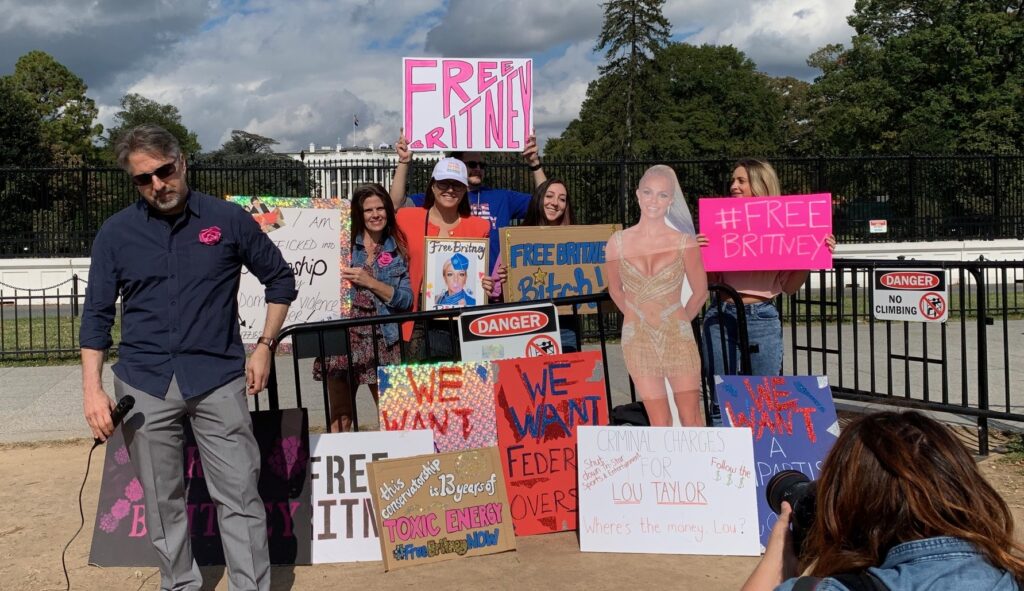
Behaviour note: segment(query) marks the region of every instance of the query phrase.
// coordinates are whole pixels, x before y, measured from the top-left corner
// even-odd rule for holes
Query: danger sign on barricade
[[[948,316],[948,292],[946,284],[946,272],[942,269],[874,269],[873,274],[872,304],[873,318],[880,320],[890,320],[928,322],[945,322]]]
[[[481,361],[557,354],[561,353],[557,312],[553,304],[541,303],[489,311],[477,311],[465,312],[459,316],[459,330],[462,361]]]

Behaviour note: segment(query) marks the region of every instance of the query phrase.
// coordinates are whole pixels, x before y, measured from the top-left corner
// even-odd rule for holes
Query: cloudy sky
[[[282,149],[298,149],[309,145],[394,142],[400,125],[401,56],[524,57],[534,58],[535,119],[540,140],[559,134],[575,116],[603,57],[592,50],[602,22],[603,10],[598,0],[519,0],[502,2],[465,0],[0,0],[0,75],[10,73],[18,57],[33,49],[45,50],[84,79],[100,109],[101,122],[109,125],[123,95],[130,92],[179,107],[186,126],[196,131],[205,150],[214,150],[237,128],[279,139]],[[855,0],[669,0],[664,8],[675,40],[698,44],[733,45],[745,52],[765,73],[812,79],[816,73],[804,64],[809,54],[829,42],[849,43],[852,32],[846,22]],[[361,126],[353,131],[352,116],[357,115]]]

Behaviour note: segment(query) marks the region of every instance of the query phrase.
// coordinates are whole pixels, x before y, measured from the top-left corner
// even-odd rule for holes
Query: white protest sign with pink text
[[[832,267],[832,255],[824,241],[832,232],[831,194],[812,194],[774,197],[703,198],[699,200],[699,214],[700,232],[708,237],[710,243],[701,249],[705,270],[710,271],[752,271],[828,269]]]
[[[672,554],[740,555],[757,556],[760,552],[752,437],[750,428],[611,427],[579,425],[577,429],[577,458],[579,503],[578,528],[581,551]]]
[[[532,85],[532,59],[427,58],[403,58],[403,111],[404,131],[412,150],[523,151],[533,126]]]

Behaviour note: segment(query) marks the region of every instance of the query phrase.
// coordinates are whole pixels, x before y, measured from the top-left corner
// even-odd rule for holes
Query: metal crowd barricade
[[[447,325],[450,348],[448,352],[433,350],[429,339],[424,335],[426,360],[411,349],[409,344],[400,340],[401,359],[403,363],[409,362],[459,360],[458,324],[457,318],[461,310],[435,310],[371,317],[346,319],[289,326],[281,332],[278,339],[292,338],[292,358],[297,406],[302,406],[302,400],[299,365],[299,358],[314,358],[323,359],[327,356],[341,354],[351,350],[351,340],[350,329],[365,326],[374,326],[374,360],[379,360],[379,343],[381,339],[379,325],[409,321],[442,323]],[[585,336],[596,337],[602,353],[605,387],[608,394],[609,410],[611,402],[606,344],[608,330],[605,315],[601,310],[601,304],[611,300],[606,293],[546,300],[560,306],[571,306],[577,333],[577,342],[582,343]],[[581,333],[579,305],[598,303],[599,311],[594,334]],[[272,364],[268,387],[268,404],[272,410],[280,407],[276,360]],[[352,396],[352,423],[358,430],[358,416],[354,398],[358,388],[357,377],[352,371],[348,371],[349,390]],[[330,427],[330,407],[327,380],[322,378],[321,385],[325,411],[325,427]],[[486,308],[496,310],[523,305],[523,302],[474,307],[474,311]],[[322,377],[326,378],[326,372],[322,371]]]
[[[907,261],[835,259],[832,270],[812,272],[801,291],[781,301],[783,314],[789,328],[785,373],[807,375],[828,375],[834,398],[897,405],[972,417],[976,420],[979,454],[988,454],[990,419],[1024,424],[1024,392],[1020,391],[1022,369],[1011,365],[1011,351],[1024,349],[1024,261],[993,262]],[[877,268],[946,270],[949,299],[947,321],[941,324],[873,319],[872,271]]]
[[[323,359],[328,356],[342,354],[351,350],[351,328],[374,326],[375,361],[379,361],[379,325],[406,321],[447,323],[450,349],[446,355],[434,355],[429,340],[426,338],[426,356],[430,361],[459,360],[459,348],[456,319],[461,310],[441,310],[362,318],[354,318],[289,326],[282,331],[278,338],[292,337],[291,357],[297,407],[302,405],[302,383],[299,359]],[[601,352],[606,393],[610,412],[612,403],[608,358],[608,338],[620,336],[621,316],[611,303],[608,293],[600,293],[548,300],[558,306],[570,306],[578,343],[582,344],[586,340],[595,341]],[[739,319],[740,366],[739,373],[749,373],[750,364],[742,302],[739,295],[725,285],[711,285],[710,290],[719,295],[714,299],[720,307],[723,300],[729,300],[737,304]],[[267,403],[271,409],[278,409],[280,404],[277,363],[276,357],[271,368]],[[354,398],[359,386],[356,374],[352,371],[347,372],[349,391],[352,396],[352,424],[358,429],[358,413]],[[327,379],[321,379],[320,389],[324,404],[325,428],[331,427],[330,404]],[[709,391],[713,386],[703,374],[704,366],[702,362],[702,378],[703,400],[706,416],[710,417],[711,407]],[[401,362],[419,362],[424,360],[401,341]],[[702,318],[696,318],[693,323],[695,337],[699,350],[703,352],[700,327]],[[598,304],[598,313],[586,316],[580,313],[580,305]],[[485,307],[494,310],[523,305],[519,303],[493,304]],[[630,397],[635,402],[637,398],[633,381],[629,380]],[[326,377],[326,371],[321,370],[322,378]]]

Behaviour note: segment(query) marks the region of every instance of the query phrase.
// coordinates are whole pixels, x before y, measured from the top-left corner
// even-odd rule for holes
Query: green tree
[[[217,150],[195,161],[192,169],[195,174],[197,188],[215,195],[254,195],[288,197],[310,197],[313,184],[311,173],[304,164],[286,156],[273,153],[272,146],[279,144],[275,139],[241,130],[233,130],[229,139]]]
[[[634,122],[638,95],[644,92],[648,86],[651,71],[650,64],[654,55],[669,42],[670,26],[662,11],[665,0],[609,0],[603,4],[605,13],[603,26],[595,47],[595,51],[605,51],[606,64],[600,68],[603,76],[610,76],[619,83],[599,90],[621,93],[624,99],[619,110],[624,122],[624,126],[612,128],[621,131],[621,153],[633,154]]]
[[[765,76],[768,85],[781,101],[782,117],[780,132],[781,136],[781,143],[777,151],[789,155],[806,155],[813,149],[813,127],[811,122],[813,106],[810,97],[812,85],[808,82],[791,77],[785,77],[777,78]]]
[[[811,91],[816,148],[825,153],[960,152],[995,152],[1024,150],[1024,22],[1019,1],[971,0],[859,0],[847,22],[857,31],[850,48],[832,44],[813,54],[807,63],[822,70]]]
[[[48,164],[48,155],[43,146],[40,122],[33,105],[24,94],[18,91],[9,78],[0,78],[0,167],[11,167],[44,166]]]
[[[162,127],[175,136],[184,152],[190,155],[198,154],[202,149],[195,132],[191,131],[182,123],[180,112],[176,106],[168,104],[162,104],[135,93],[131,93],[124,96],[120,101],[121,111],[115,114],[115,126],[108,130],[106,141],[109,148],[108,155],[113,158],[112,149],[120,135],[125,131],[133,127],[144,124],[154,124]]]
[[[225,142],[217,152],[218,155],[226,157],[265,156],[273,156],[273,146],[278,144],[277,140],[242,130],[232,130],[230,139]]]
[[[96,151],[92,141],[102,133],[102,126],[94,123],[98,112],[93,100],[86,96],[87,87],[83,80],[47,53],[36,50],[21,56],[16,63],[14,72],[9,77],[11,83],[30,100],[41,123],[42,140],[55,157],[66,162],[79,162],[94,159]]]

